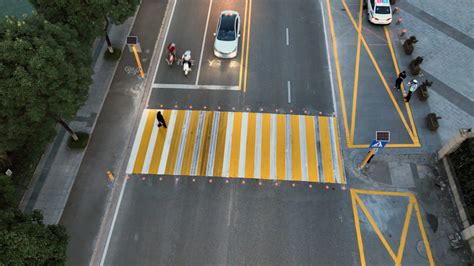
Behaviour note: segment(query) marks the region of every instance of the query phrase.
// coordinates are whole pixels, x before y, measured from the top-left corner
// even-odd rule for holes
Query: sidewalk
[[[423,56],[422,73],[417,77],[408,76],[405,82],[415,77],[421,84],[426,78],[434,83],[429,89],[429,97],[426,102],[419,101],[416,94],[410,103],[422,146],[418,149],[385,149],[380,151],[364,169],[357,169],[367,153],[367,149],[345,150],[345,163],[350,187],[362,187],[375,190],[406,191],[414,192],[422,210],[426,230],[436,263],[444,265],[458,265],[469,262],[471,253],[468,247],[457,250],[450,249],[448,236],[463,229],[461,225],[447,185],[448,181],[442,163],[437,160],[435,153],[454,136],[459,133],[459,128],[470,128],[474,126],[474,67],[474,26],[468,8],[462,10],[462,6],[471,7],[473,2],[466,0],[459,0],[448,6],[445,1],[399,0],[396,5],[401,9],[394,17],[394,22],[389,27],[395,51],[401,70],[408,70],[408,63],[417,56]],[[407,30],[406,38],[413,35],[419,40],[412,55],[406,55],[403,50],[400,34],[403,29]],[[442,117],[439,128],[435,133],[427,129],[425,118],[430,111]],[[395,23],[400,16],[403,20],[399,26]],[[438,230],[433,230],[435,222]]]

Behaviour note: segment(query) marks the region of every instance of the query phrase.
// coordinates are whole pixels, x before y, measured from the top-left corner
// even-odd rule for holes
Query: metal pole
[[[368,153],[367,155],[359,167],[359,169],[363,169],[371,159],[374,155],[376,150],[376,148],[371,148]]]
[[[134,52],[135,58],[137,62],[137,63],[142,79],[146,78],[145,77],[142,67],[139,57],[137,50],[135,46],[136,45],[132,45],[132,48]]]

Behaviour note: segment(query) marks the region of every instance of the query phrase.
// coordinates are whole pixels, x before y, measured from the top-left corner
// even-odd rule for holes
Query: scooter
[[[183,66],[183,71],[185,75],[186,77],[191,70],[192,70],[191,67],[193,63],[193,60],[191,60],[191,51],[187,50],[188,51],[185,51],[178,63],[182,64]]]
[[[171,67],[176,59],[177,58],[173,55],[174,54],[169,52],[166,59],[165,60],[170,67]]]

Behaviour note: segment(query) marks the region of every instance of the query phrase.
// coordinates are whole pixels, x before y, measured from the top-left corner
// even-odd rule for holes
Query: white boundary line
[[[207,90],[234,90],[236,91],[241,89],[237,86],[216,85],[203,85],[183,84],[170,84],[156,83],[152,85],[153,89],[157,88],[170,89],[191,89],[196,90],[200,89]]]
[[[286,45],[289,46],[289,30],[287,26],[286,31]]]
[[[200,55],[198,68],[196,80],[195,85],[198,85],[200,73],[201,65],[203,60],[202,58],[205,45],[207,32],[210,15],[212,7],[213,0],[210,0],[207,17],[206,22],[206,24],[203,39]]]
[[[289,81],[287,81],[288,95],[288,103],[291,103],[291,82]]]
[[[167,25],[163,41],[162,46],[160,52],[159,58],[157,64],[156,70],[153,77],[152,83],[154,84],[154,82],[156,78],[163,53],[163,50],[166,43],[167,37],[169,30],[170,26],[172,22],[173,17],[176,5],[176,4],[178,0],[175,0],[172,8],[170,17],[168,25]],[[147,99],[146,103],[146,107],[148,107],[148,104],[152,93],[150,92]],[[154,89],[153,84],[151,90],[153,90]],[[151,64],[150,67],[148,68],[151,68]]]
[[[142,112],[142,116],[140,122],[134,142],[131,154],[129,158],[128,166],[127,167],[126,174],[131,174],[133,171],[134,166],[137,154],[140,144],[143,133],[148,115],[149,111],[146,109]]]

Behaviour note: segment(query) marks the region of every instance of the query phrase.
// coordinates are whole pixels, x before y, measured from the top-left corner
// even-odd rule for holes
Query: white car
[[[215,38],[214,47],[214,56],[221,58],[234,58],[237,56],[238,46],[240,34],[240,17],[238,12],[230,10],[226,10],[221,12],[218,23],[216,32],[214,34]]]
[[[368,15],[368,19],[371,23],[384,25],[389,24],[392,22],[392,12],[390,2],[390,0],[366,0],[367,4]]]

